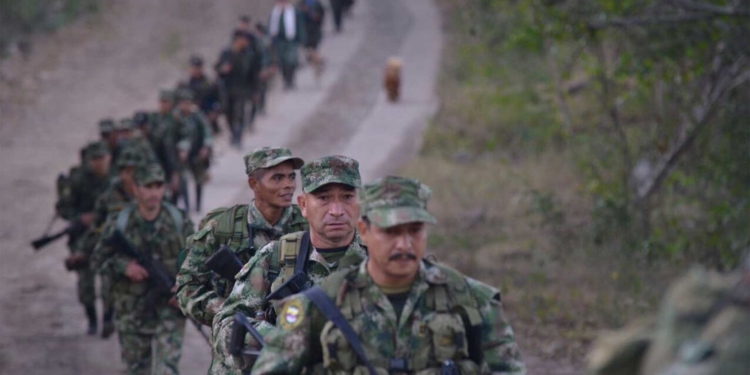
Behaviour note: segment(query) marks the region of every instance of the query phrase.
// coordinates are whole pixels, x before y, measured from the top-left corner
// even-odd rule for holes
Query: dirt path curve
[[[75,298],[75,277],[65,272],[61,264],[67,252],[61,243],[34,255],[27,242],[43,230],[54,202],[54,176],[75,162],[78,147],[95,136],[95,120],[105,115],[128,116],[137,108],[152,108],[158,87],[173,85],[188,54],[197,50],[211,61],[225,41],[238,13],[266,16],[270,2],[192,0],[132,1],[116,3],[103,12],[40,42],[30,62],[0,67],[0,283],[0,374],[114,374],[122,372],[115,340],[104,341],[82,335],[85,322]],[[322,51],[328,59],[326,74],[318,83],[307,69],[301,71],[296,92],[272,94],[267,115],[259,119],[254,132],[240,151],[226,147],[226,139],[218,139],[218,153],[204,200],[204,209],[248,201],[251,197],[245,185],[241,154],[260,145],[286,145],[307,159],[339,152],[359,159],[365,181],[394,170],[417,150],[426,121],[438,105],[434,90],[442,43],[439,16],[430,0],[362,0],[358,4],[344,34],[336,35],[328,28]],[[396,106],[386,103],[380,89],[383,63],[391,55],[400,55],[405,61],[404,100]],[[180,369],[183,374],[205,374],[210,354],[193,327],[189,326]],[[529,357],[532,373],[555,374],[555,367]]]

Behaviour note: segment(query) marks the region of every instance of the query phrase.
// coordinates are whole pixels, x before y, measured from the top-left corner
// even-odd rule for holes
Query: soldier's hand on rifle
[[[149,277],[147,270],[143,267],[136,261],[132,260],[127,266],[125,272],[125,276],[129,278],[132,282],[141,282]]]
[[[81,215],[79,220],[84,226],[88,227],[92,224],[96,217],[95,213],[91,212],[89,212]]]
[[[228,74],[232,69],[232,64],[228,62],[225,62],[220,68],[220,72],[223,74]]]

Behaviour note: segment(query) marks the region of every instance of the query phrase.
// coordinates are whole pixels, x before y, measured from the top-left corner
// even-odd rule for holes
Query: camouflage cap
[[[100,142],[92,142],[88,144],[84,150],[84,154],[87,159],[97,158],[102,157],[109,154],[110,151],[106,143],[98,141]]]
[[[118,131],[122,131],[131,130],[135,129],[135,125],[132,119],[128,118],[124,118],[119,121],[115,124],[114,130]]]
[[[159,100],[164,101],[174,101],[175,99],[175,92],[171,90],[166,89],[162,89],[159,93]]]
[[[299,169],[304,165],[304,161],[300,158],[294,157],[289,149],[281,147],[261,147],[254,150],[250,153],[244,156],[244,159],[247,176],[259,169],[270,168],[287,161],[292,161],[294,165],[294,169]]]
[[[149,184],[158,182],[163,183],[165,182],[165,174],[163,170],[160,165],[153,163],[146,166],[143,166],[137,170],[135,176],[135,180],[138,185],[144,186]]]
[[[125,147],[120,153],[117,157],[116,166],[119,168],[134,167],[138,167],[144,163],[144,157],[133,147]]]
[[[115,127],[115,122],[113,119],[109,118],[104,118],[99,121],[98,124],[99,129],[100,133],[105,134],[112,133]]]
[[[176,99],[180,101],[186,100],[190,100],[190,101],[194,100],[194,96],[193,91],[187,88],[182,88],[176,91]]]
[[[360,199],[362,206],[362,216],[367,218],[378,227],[385,228],[407,223],[415,222],[436,223],[435,217],[427,211],[427,203],[431,195],[430,188],[416,180],[397,176],[386,176],[364,186],[360,194]]]
[[[339,183],[351,186],[355,188],[360,188],[361,184],[361,179],[358,167],[359,163],[354,159],[344,156],[336,155],[338,156],[329,156],[317,159],[307,164],[301,170],[303,192],[310,193],[324,185],[332,183]]]

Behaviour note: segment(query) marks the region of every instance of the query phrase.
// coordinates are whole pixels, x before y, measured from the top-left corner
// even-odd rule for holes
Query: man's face
[[[88,163],[91,170],[97,177],[101,177],[106,176],[109,172],[110,167],[111,163],[111,157],[109,153],[104,155],[95,157],[89,159]]]
[[[250,31],[250,24],[249,22],[245,22],[241,20],[239,22],[238,20],[237,29],[239,29],[245,31]]]
[[[114,145],[115,147],[117,143],[117,133],[113,131],[114,132],[105,133],[101,133],[102,139],[104,141],[108,144],[109,149],[114,149]]]
[[[191,64],[190,71],[190,76],[193,77],[201,77],[203,74],[203,70],[202,66],[192,65]]]
[[[127,185],[131,185],[135,184],[134,177],[135,172],[137,168],[138,167],[132,166],[128,166],[130,167],[125,167],[120,169],[119,176],[122,182]]]
[[[162,182],[155,182],[145,185],[137,185],[136,192],[136,198],[138,202],[138,205],[149,210],[152,210],[160,206],[165,192],[165,184]]]
[[[188,113],[192,111],[194,104],[192,100],[180,100],[179,103],[179,110],[185,113]]]
[[[275,207],[289,207],[293,201],[293,196],[296,189],[296,173],[292,162],[288,161],[267,169],[259,181],[254,177],[249,177],[248,182],[251,189],[254,193],[256,198],[265,202]]]
[[[356,221],[360,213],[360,206],[355,187],[335,183],[322,186],[311,193],[306,193],[297,200],[303,215],[308,220],[310,229],[327,242],[338,242],[352,235],[355,229]]]
[[[238,36],[240,37],[236,37],[233,41],[233,46],[236,51],[246,49],[249,43],[247,38],[243,36]]]
[[[159,111],[162,113],[167,113],[171,111],[173,106],[173,102],[169,100],[160,100],[159,103]]]
[[[414,277],[419,269],[419,265],[425,254],[427,234],[426,224],[421,222],[407,223],[388,228],[380,228],[373,223],[369,224],[360,219],[358,223],[361,238],[367,244],[368,252],[368,267],[371,267],[380,274],[392,280]]]

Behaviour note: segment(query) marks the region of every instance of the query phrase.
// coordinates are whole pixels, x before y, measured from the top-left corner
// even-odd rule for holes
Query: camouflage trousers
[[[160,307],[155,310],[155,316],[140,324],[133,325],[133,315],[122,316],[123,312],[117,310],[118,329],[122,360],[126,366],[128,375],[179,375],[179,361],[181,357],[181,350],[184,337],[186,320],[178,311],[171,307]]]
[[[97,272],[88,268],[76,271],[78,276],[77,289],[78,298],[82,305],[87,306],[95,305],[96,299],[95,279]],[[100,283],[100,295],[102,299],[105,311],[109,311],[113,308],[113,304],[110,291],[111,287],[111,283],[109,277],[101,274]]]

